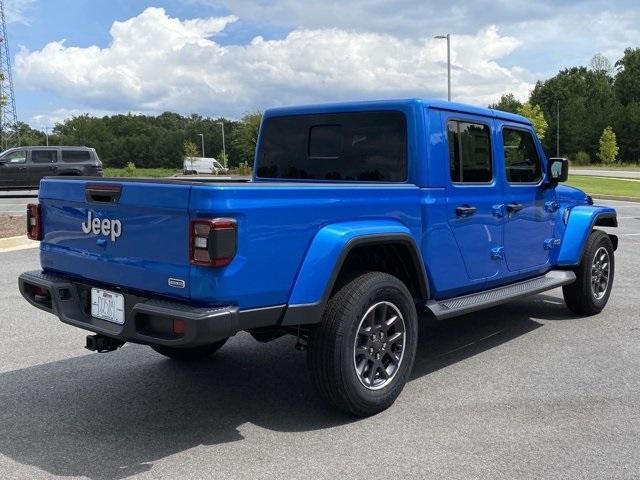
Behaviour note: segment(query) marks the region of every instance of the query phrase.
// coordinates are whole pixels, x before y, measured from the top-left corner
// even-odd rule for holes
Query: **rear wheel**
[[[369,416],[388,408],[400,394],[411,373],[417,346],[417,315],[413,299],[406,286],[398,278],[382,272],[369,272],[356,277],[340,288],[329,300],[321,323],[311,337],[308,354],[309,369],[315,387],[324,400],[338,409],[357,416]]]
[[[610,295],[614,277],[614,253],[611,241],[607,234],[598,230],[593,230],[589,237],[579,266],[575,269],[576,281],[563,287],[563,293],[566,305],[573,312],[580,315],[593,315],[601,312],[608,300]]]
[[[195,347],[185,348],[172,347],[161,345],[151,345],[152,349],[161,354],[172,359],[182,361],[197,361],[207,359],[221,348],[228,339],[224,339],[217,342],[210,344]]]

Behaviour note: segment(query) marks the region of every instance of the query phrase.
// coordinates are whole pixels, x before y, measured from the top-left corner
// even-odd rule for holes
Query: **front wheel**
[[[336,408],[357,416],[370,416],[388,408],[397,398],[409,378],[416,354],[418,329],[416,308],[412,297],[405,284],[395,277],[382,272],[370,272],[355,277],[339,289],[328,302],[321,322],[311,336],[308,353],[308,365],[314,385],[323,399]]]
[[[172,359],[182,361],[195,361],[204,360],[208,358],[220,349],[225,343],[227,340],[226,338],[217,342],[210,344],[195,347],[185,348],[172,347],[161,345],[151,345],[152,349],[161,354]]]
[[[579,266],[575,269],[576,281],[563,287],[563,294],[567,307],[573,312],[579,315],[593,315],[601,312],[609,299],[613,283],[615,266],[613,245],[608,235],[602,231],[594,230],[589,237]]]

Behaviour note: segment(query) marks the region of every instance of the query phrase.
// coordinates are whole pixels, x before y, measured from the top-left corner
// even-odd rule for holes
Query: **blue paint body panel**
[[[579,264],[589,234],[594,226],[598,218],[604,215],[616,215],[614,208],[602,206],[580,205],[572,208],[570,212],[562,244],[557,257],[556,264],[562,266],[569,266]]]
[[[290,296],[290,304],[295,305],[312,304],[322,298],[325,293],[335,266],[339,260],[343,252],[353,240],[383,235],[395,236],[400,235],[413,239],[410,229],[405,225],[397,221],[383,220],[370,220],[366,221],[355,221],[335,223],[322,227],[314,238],[307,252]]]
[[[408,178],[402,183],[340,182],[309,180],[267,180],[254,177],[251,182],[219,183],[176,181],[157,182],[110,179],[44,179],[40,191],[44,236],[41,245],[41,263],[44,270],[64,274],[96,284],[111,285],[148,295],[177,299],[200,305],[237,305],[242,310],[286,304],[291,306],[313,304],[323,300],[337,263],[350,242],[360,238],[389,235],[408,239],[422,260],[431,298],[443,299],[474,292],[539,275],[557,266],[568,267],[578,263],[586,239],[598,215],[616,213],[612,208],[588,206],[586,194],[575,189],[541,183],[524,188],[506,185],[501,130],[505,124],[532,132],[531,122],[517,115],[448,102],[412,99],[275,108],[265,112],[265,119],[275,116],[389,110],[404,112],[407,128]],[[494,178],[490,184],[479,186],[452,185],[449,174],[448,120],[453,118],[482,123],[490,128]],[[189,223],[191,219],[229,217],[237,220],[237,254],[228,266],[218,269],[189,264]],[[96,218],[120,220],[123,234],[114,241],[81,230],[90,210]],[[89,204],[85,198],[86,183],[121,184],[123,193],[115,204]],[[513,217],[504,214],[504,204],[516,201],[526,204],[521,216]],[[456,217],[456,206],[473,203],[478,213],[470,218]],[[184,289],[170,285],[169,279],[184,280]],[[536,144],[546,172],[546,158],[536,137]],[[567,226],[563,223],[564,210],[571,209]],[[559,208],[549,210],[556,201]]]

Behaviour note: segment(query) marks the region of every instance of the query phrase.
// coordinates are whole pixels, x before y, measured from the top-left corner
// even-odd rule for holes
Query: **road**
[[[85,334],[24,303],[15,286],[19,271],[38,268],[37,250],[0,254],[3,266],[0,331],[0,479],[75,477],[101,480],[133,477],[147,479],[276,479],[280,478],[349,479],[391,478],[496,479],[637,479],[640,471],[640,330],[638,291],[640,280],[640,204],[609,202],[619,207],[621,229],[614,291],[605,312],[592,318],[575,318],[564,306],[559,290],[454,320],[423,326],[413,377],[392,409],[372,418],[357,421],[329,410],[316,398],[306,374],[304,354],[295,350],[293,338],[284,338],[269,344],[258,344],[245,334],[236,335],[211,361],[195,365],[175,364],[143,346],[129,345],[114,353],[98,354],[83,350]]]
[[[0,191],[0,215],[26,215],[26,205],[30,203],[37,203],[37,190],[35,191]]]
[[[38,190],[2,190],[0,193],[0,215],[26,215],[26,206],[30,203],[37,203]]]
[[[595,176],[614,177],[621,178],[640,179],[640,170],[613,169],[609,170],[605,169],[588,169],[576,167],[576,168],[570,167],[570,174],[591,176]]]

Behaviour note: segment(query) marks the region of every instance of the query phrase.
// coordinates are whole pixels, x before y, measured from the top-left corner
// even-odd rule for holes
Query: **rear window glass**
[[[62,150],[62,162],[76,162],[87,161],[91,159],[90,151],[85,150]]]
[[[31,155],[31,161],[34,163],[52,163],[56,162],[57,155],[57,151],[53,150],[32,150]]]
[[[406,122],[404,114],[398,111],[380,111],[274,117],[265,120],[258,155],[257,177],[264,178],[306,179],[345,181],[368,181],[401,182],[407,179],[407,157]]]

